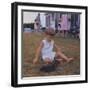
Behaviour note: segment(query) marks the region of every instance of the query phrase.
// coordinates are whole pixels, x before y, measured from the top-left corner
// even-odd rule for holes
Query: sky
[[[38,12],[23,12],[23,23],[33,23],[35,19],[38,14]]]
[[[33,12],[32,12],[27,11],[23,12],[23,23],[34,23],[35,20],[38,14],[39,13],[40,13],[40,16],[41,24],[44,28],[45,26],[45,22],[46,24],[45,19],[45,13],[41,12],[43,13],[39,12]]]

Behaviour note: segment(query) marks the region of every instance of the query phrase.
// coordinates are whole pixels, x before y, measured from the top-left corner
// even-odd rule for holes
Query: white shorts
[[[42,58],[45,62],[46,58],[49,58],[52,62],[54,60],[56,53],[57,52],[50,52],[52,53],[48,53],[44,55],[42,55]]]

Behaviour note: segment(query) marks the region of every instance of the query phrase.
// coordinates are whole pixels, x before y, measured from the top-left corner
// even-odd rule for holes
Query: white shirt
[[[54,41],[53,40],[51,41],[50,42],[45,39],[43,41],[42,39],[43,45],[41,52],[42,56],[42,57],[45,61],[45,58],[49,58],[49,59],[53,60],[55,56],[55,52],[53,52],[54,45]]]

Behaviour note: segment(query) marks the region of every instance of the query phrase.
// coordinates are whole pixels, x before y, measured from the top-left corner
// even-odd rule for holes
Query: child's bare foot
[[[67,62],[69,62],[73,60],[73,58],[68,58]]]

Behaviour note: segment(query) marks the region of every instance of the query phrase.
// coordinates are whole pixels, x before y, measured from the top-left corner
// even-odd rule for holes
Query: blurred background
[[[42,32],[48,28],[53,28],[58,35],[59,33],[59,36],[66,37],[68,36],[76,38],[81,38],[79,37],[80,31],[80,13],[75,13],[71,12],[73,13],[63,12],[56,12],[58,13],[52,12],[37,12],[23,11],[23,31],[26,32]]]

